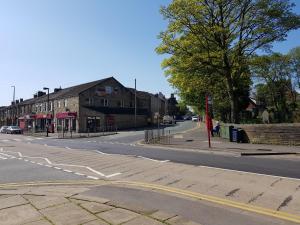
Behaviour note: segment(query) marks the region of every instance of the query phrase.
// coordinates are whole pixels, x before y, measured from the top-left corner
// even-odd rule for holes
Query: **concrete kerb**
[[[261,156],[276,155],[300,155],[300,153],[296,152],[259,152],[261,153],[253,152],[244,152],[239,154],[241,154],[241,156]]]
[[[222,198],[204,194],[194,192],[180,189],[172,187],[154,184],[148,183],[129,181],[109,181],[104,184],[111,185],[117,185],[133,187],[138,189],[143,188],[149,189],[151,191],[161,191],[167,194],[174,194],[193,199],[213,203],[218,205],[222,205],[226,207],[234,208],[247,211],[253,213],[280,219],[284,221],[288,221],[293,222],[300,223],[300,216],[298,215],[288,213],[280,211],[273,210],[271,209],[244,203],[230,200]],[[99,185],[99,182],[90,182],[94,185]],[[18,186],[21,187],[26,186],[25,184]],[[35,186],[39,187],[40,183]],[[70,184],[66,184],[64,185],[70,186]],[[12,186],[16,188],[16,185]],[[32,182],[30,185],[33,186]],[[6,185],[6,190],[8,187]],[[79,181],[78,184],[82,181]],[[2,184],[2,188],[4,187]],[[97,200],[94,201],[97,202]]]
[[[145,147],[145,148],[160,149],[175,151],[184,151],[198,153],[210,154],[223,155],[229,155],[237,157],[238,156],[263,156],[290,155],[300,155],[300,153],[298,152],[238,152],[232,151],[229,149],[211,148],[210,150],[209,148],[205,149],[199,149],[183,148],[179,148],[168,146],[154,145],[146,144],[141,141],[135,144],[139,145]]]
[[[227,151],[214,148],[208,149],[199,149],[183,148],[179,148],[168,146],[155,145],[147,144],[143,143],[143,141],[138,141],[140,142],[136,142],[136,145],[142,146],[146,148],[153,149],[160,149],[176,151],[184,151],[198,153],[213,154],[224,155],[241,156],[241,154],[236,152],[230,151],[227,150]]]

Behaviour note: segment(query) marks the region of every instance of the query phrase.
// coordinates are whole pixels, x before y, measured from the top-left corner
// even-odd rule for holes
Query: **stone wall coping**
[[[285,127],[300,127],[300,123],[285,123],[269,124],[239,124],[225,123],[221,123],[221,126],[231,126],[231,125],[235,127],[242,127],[240,128],[245,127],[282,127],[280,128]]]

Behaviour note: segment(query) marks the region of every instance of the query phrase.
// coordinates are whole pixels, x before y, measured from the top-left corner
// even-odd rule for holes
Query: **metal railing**
[[[171,132],[170,130],[165,130],[165,128],[160,128],[162,129],[157,129],[145,130],[144,133],[144,142],[147,144],[170,144]]]
[[[99,127],[96,129],[87,129],[87,131],[82,133],[78,133],[74,131],[69,131],[63,130],[63,129],[57,132],[58,138],[62,139],[71,138],[75,138],[92,137],[96,137],[109,135],[116,134],[117,132],[117,127],[115,126],[106,126],[104,127]]]

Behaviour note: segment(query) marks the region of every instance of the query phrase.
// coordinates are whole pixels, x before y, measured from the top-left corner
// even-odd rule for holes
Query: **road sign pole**
[[[208,137],[209,148],[211,148],[210,132],[211,127],[210,126],[210,119],[208,107],[208,95],[206,95],[205,103],[206,105],[206,122]]]

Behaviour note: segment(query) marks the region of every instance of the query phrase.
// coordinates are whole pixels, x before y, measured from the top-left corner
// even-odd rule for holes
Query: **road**
[[[203,225],[246,224],[284,224],[291,225],[296,223],[285,220],[280,217],[269,217],[268,207],[276,212],[282,208],[291,213],[297,212],[297,199],[299,181],[281,178],[260,176],[244,173],[215,169],[219,168],[296,178],[300,178],[297,172],[300,168],[296,162],[283,160],[236,157],[229,155],[216,155],[204,153],[179,151],[141,146],[135,143],[143,137],[143,131],[126,131],[115,135],[95,138],[73,139],[48,139],[44,137],[39,138],[14,135],[0,135],[0,183],[47,181],[62,181],[71,180],[75,182],[80,182],[87,179],[93,180],[124,181],[142,182],[135,185],[134,189],[124,186],[100,186],[91,191],[91,195],[104,197],[109,196],[113,200],[122,201],[126,204],[142,205],[143,207],[159,209],[173,214],[180,215]],[[256,203],[268,209],[259,208],[249,212],[237,202]],[[172,127],[172,132],[179,132],[193,128],[195,124],[189,123],[179,123],[177,127]],[[208,197],[205,201],[200,193],[219,197],[220,204],[215,202],[215,197]],[[144,187],[147,183],[156,185],[149,188]],[[191,193],[196,196],[198,201],[190,197]],[[158,191],[165,186],[165,192]],[[262,216],[260,210],[266,213]],[[272,202],[268,197],[272,195]],[[235,202],[227,202],[228,199]],[[174,191],[179,194],[174,195]]]
[[[102,153],[128,155],[134,155],[162,161],[167,160],[178,163],[200,166],[212,167],[217,168],[262,174],[284,177],[295,178],[300,179],[300,163],[296,161],[285,160],[277,158],[237,157],[232,155],[208,154],[210,153],[197,152],[177,151],[165,149],[141,146],[135,143],[143,138],[143,131],[130,131],[128,132],[121,132],[116,135],[95,138],[73,139],[39,139],[29,140],[23,137],[18,140],[21,141],[44,145],[61,147],[75,149],[83,149],[89,151],[99,150]],[[174,133],[193,128],[195,124],[189,121],[188,122],[180,123],[175,127],[168,128]],[[11,138],[10,135],[7,139]],[[17,140],[18,138],[13,138]]]

